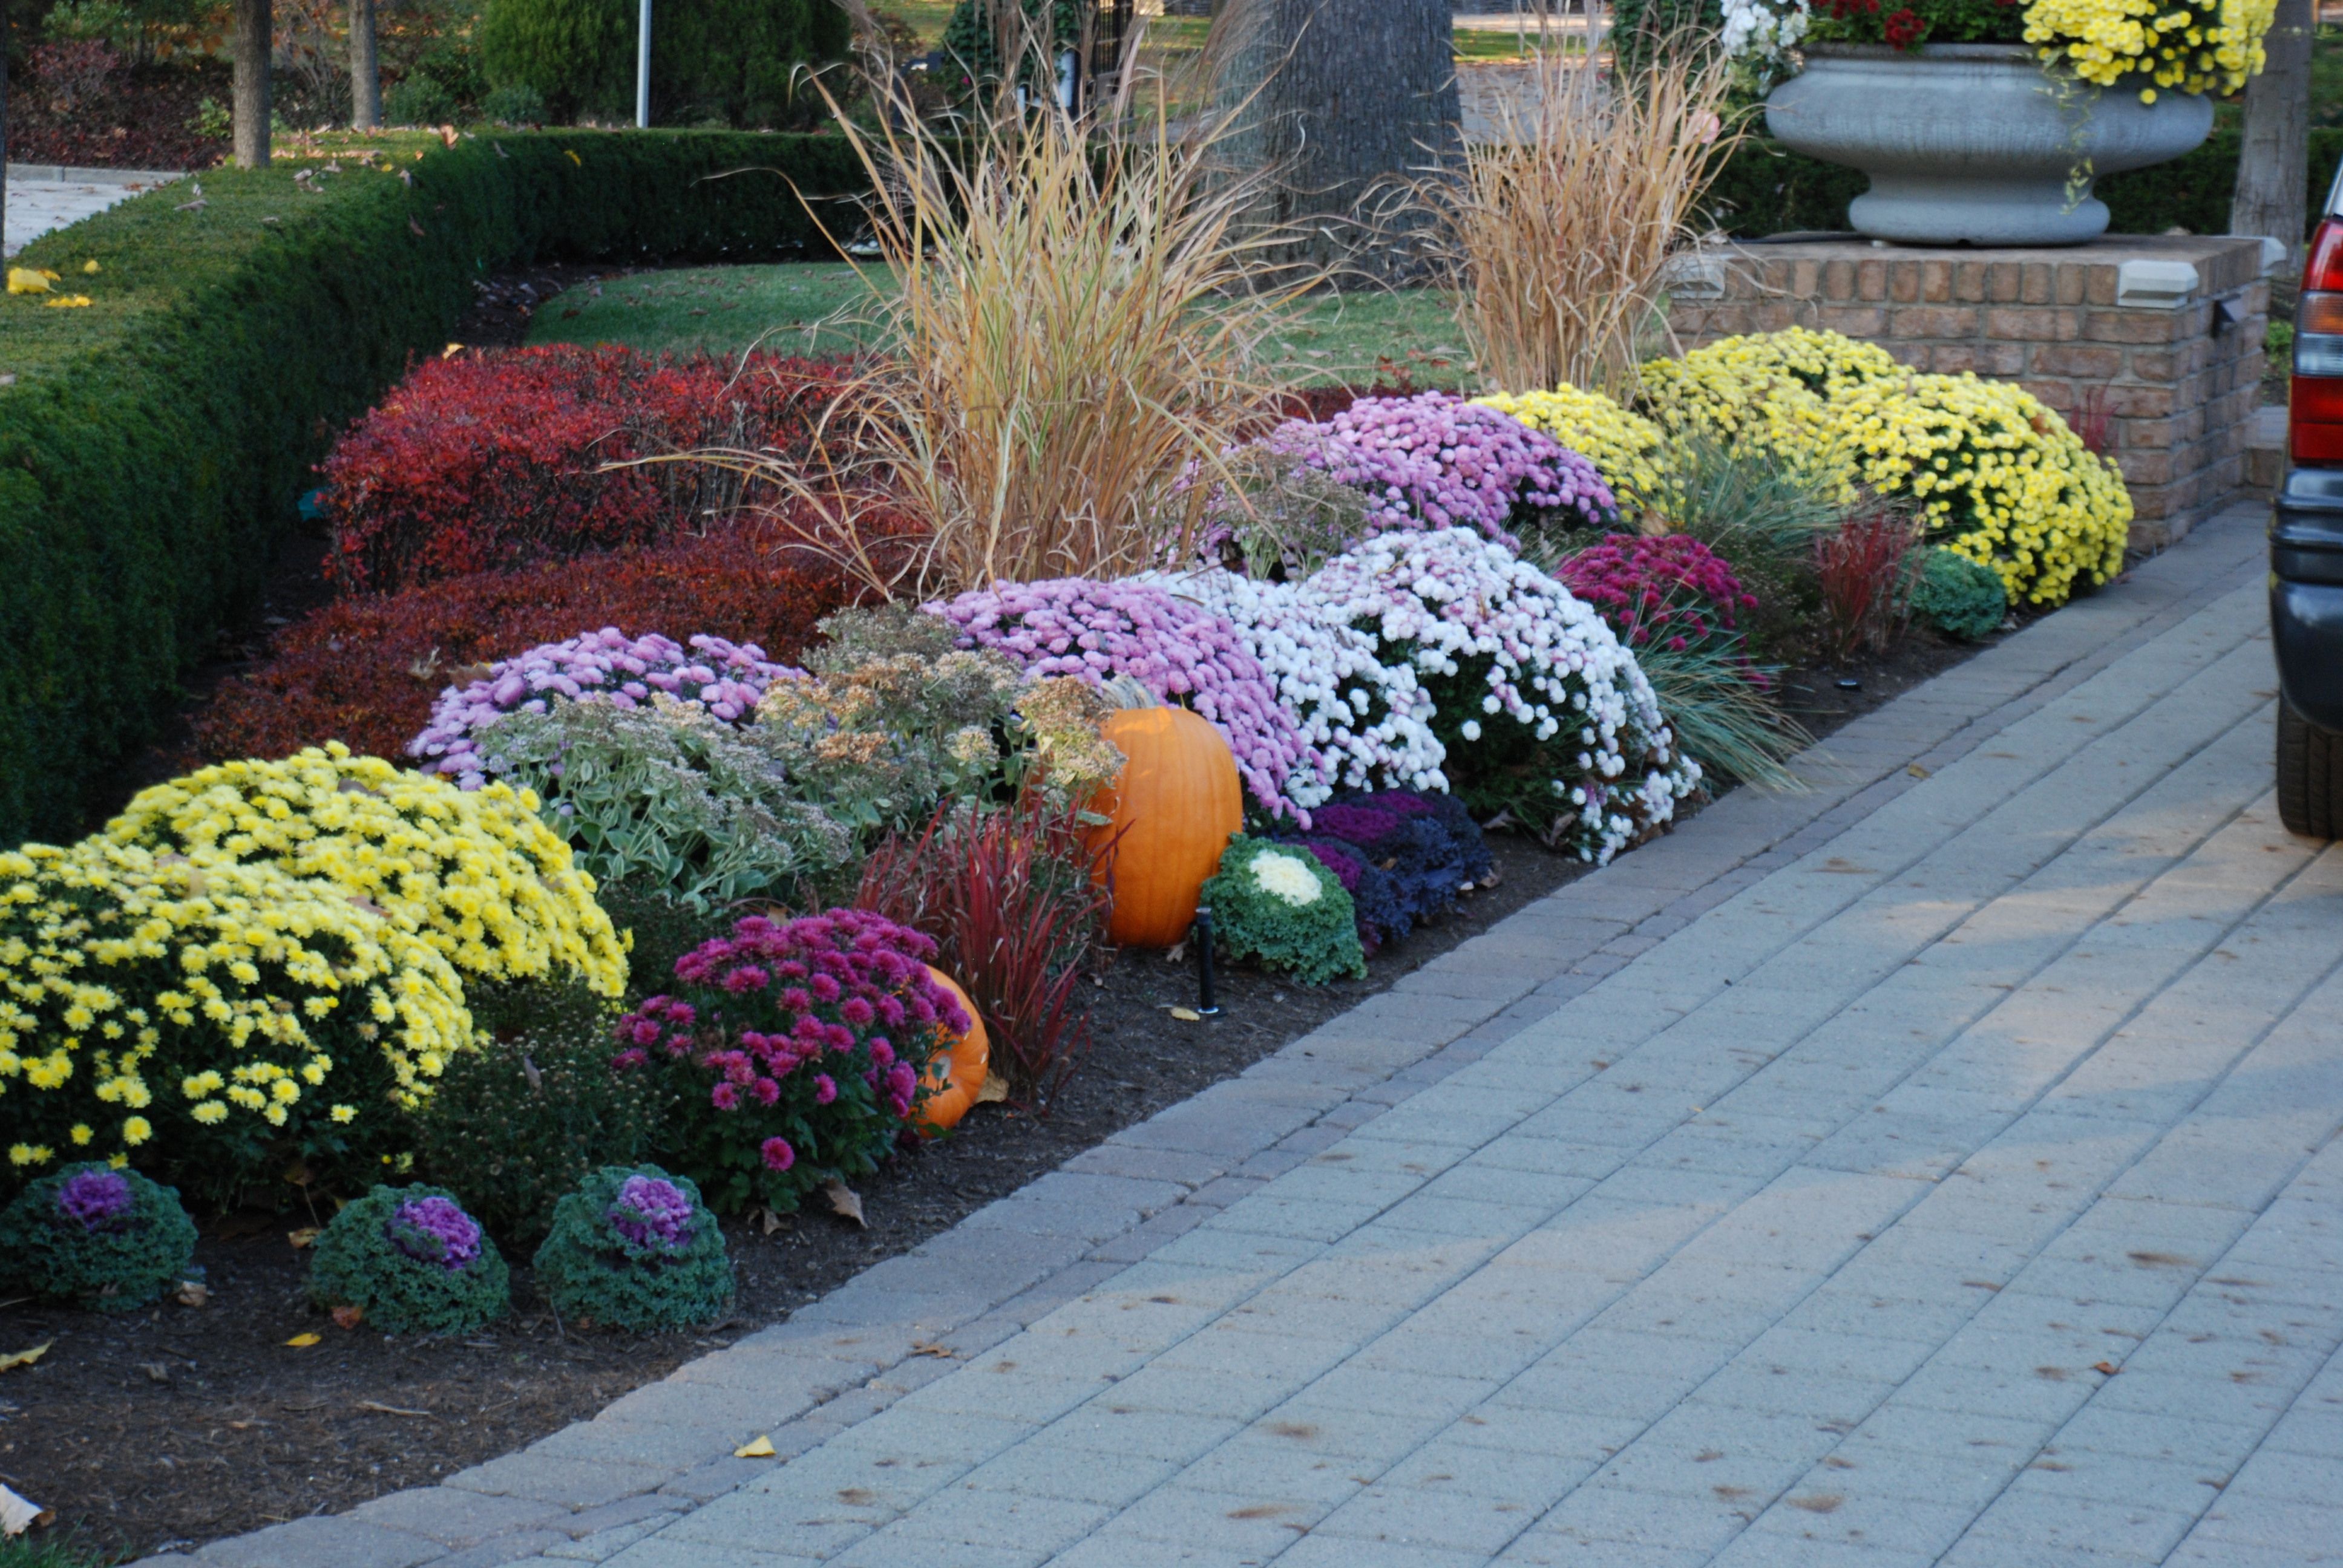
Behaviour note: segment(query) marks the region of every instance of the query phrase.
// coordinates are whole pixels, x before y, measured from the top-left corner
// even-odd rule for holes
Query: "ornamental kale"
[[[1390,875],[1364,859],[1364,852],[1339,839],[1311,835],[1296,841],[1333,874],[1353,900],[1355,923],[1363,955],[1371,958],[1394,933],[1405,934],[1409,917],[1400,905]]]
[[[1296,846],[1239,837],[1223,854],[1219,873],[1204,884],[1202,901],[1212,910],[1216,941],[1231,959],[1251,959],[1270,969],[1289,972],[1299,983],[1315,985],[1343,976],[1364,978],[1366,971],[1352,901],[1333,870]]]
[[[174,1189],[159,1186],[136,1171],[89,1162],[67,1166],[28,1185],[0,1214],[0,1279],[45,1299],[74,1302],[108,1312],[126,1312],[150,1305],[187,1275],[197,1234]]]
[[[624,709],[649,705],[658,693],[726,723],[744,723],[755,710],[759,698],[772,682],[803,673],[766,659],[761,648],[701,634],[689,638],[689,651],[657,633],[632,639],[609,627],[561,642],[543,645],[492,665],[484,676],[442,692],[427,726],[406,748],[428,771],[456,777],[464,789],[478,789],[489,774],[474,732],[514,711],[542,714],[561,700],[607,703]]]
[[[558,1204],[552,1230],[534,1257],[535,1281],[539,1292],[570,1322],[639,1332],[658,1332],[717,1322],[730,1309],[734,1282],[724,1235],[714,1215],[701,1204],[695,1183],[653,1166],[604,1168],[591,1173]]]
[[[1276,684],[1246,648],[1244,638],[1225,618],[1151,583],[1065,578],[1030,584],[1005,584],[926,607],[958,628],[962,647],[989,648],[1005,655],[1033,678],[1072,675],[1098,686],[1117,676],[1131,676],[1163,702],[1189,706],[1223,731],[1250,791],[1272,816],[1292,814],[1299,804],[1285,793],[1288,780],[1306,766],[1307,747],[1279,699]]]
[[[1546,839],[1599,863],[1673,817],[1677,801],[1698,787],[1699,769],[1679,754],[1652,689],[1634,659],[1591,608],[1506,548],[1463,528],[1382,536],[1337,558],[1302,586],[1305,593],[1344,621],[1377,637],[1382,658],[1411,661],[1436,704],[1434,729],[1448,747],[1446,769],[1453,788],[1476,813],[1508,814]]]
[[[679,994],[651,996],[618,1022],[616,1069],[659,1074],[675,1088],[680,1109],[668,1139],[674,1163],[693,1173],[719,1210],[736,1211],[754,1204],[786,1212],[826,1181],[867,1174],[887,1156],[920,1098],[941,1083],[941,1065],[933,1060],[946,1035],[964,1032],[971,1020],[925,966],[937,949],[928,937],[865,911],[843,909],[784,922],[752,915],[676,963]]]
[[[502,1256],[477,1222],[445,1189],[420,1185],[403,1188],[379,1186],[340,1210],[314,1243],[309,1282],[311,1302],[319,1308],[358,1307],[368,1322],[388,1333],[454,1334],[472,1332],[504,1316],[509,1309],[509,1273]]]
[[[1617,500],[1591,462],[1505,413],[1439,391],[1412,397],[1363,398],[1322,423],[1291,419],[1263,438],[1271,452],[1293,456],[1365,492],[1369,532],[1470,528],[1511,547],[1513,530],[1547,527],[1564,529],[1609,528],[1618,520]]]

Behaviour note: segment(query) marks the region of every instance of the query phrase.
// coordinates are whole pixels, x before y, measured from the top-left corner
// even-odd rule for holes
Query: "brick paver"
[[[2271,687],[2252,517],[2245,513],[1835,736],[1806,796],[1734,795],[1674,834],[1536,905],[1240,1078],[1122,1135],[919,1251],[540,1444],[428,1489],[206,1549],[203,1560],[238,1563],[608,1562],[619,1568],[1230,1564],[1410,1568],[1503,1564],[2090,1565],[2309,1563],[2343,1551],[2343,852],[2285,836],[2268,802]],[[768,1431],[784,1458],[743,1462],[729,1449]],[[956,1359],[907,1354],[932,1337]]]

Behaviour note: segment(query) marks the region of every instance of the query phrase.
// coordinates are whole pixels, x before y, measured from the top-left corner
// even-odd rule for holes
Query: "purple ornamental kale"
[[[670,1181],[638,1174],[627,1178],[607,1216],[617,1232],[637,1246],[656,1247],[668,1251],[679,1251],[692,1241],[695,1228],[692,1201]]]
[[[398,1206],[386,1228],[388,1240],[401,1253],[419,1262],[436,1264],[451,1273],[465,1269],[480,1256],[482,1234],[480,1226],[452,1200],[437,1195],[406,1201]]]
[[[75,1172],[60,1184],[55,1196],[56,1208],[62,1217],[78,1222],[85,1231],[96,1231],[126,1216],[134,1206],[134,1196],[127,1179],[118,1171],[107,1170],[86,1170]]]

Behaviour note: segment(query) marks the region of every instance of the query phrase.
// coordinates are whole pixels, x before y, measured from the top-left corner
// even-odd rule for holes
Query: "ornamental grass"
[[[1672,252],[1687,239],[1704,195],[1741,136],[1723,119],[1731,67],[1714,49],[1669,49],[1636,71],[1608,71],[1596,52],[1541,51],[1529,107],[1501,100],[1493,140],[1467,146],[1461,167],[1418,182],[1414,200],[1436,220],[1436,251],[1457,287],[1458,318],[1485,384],[1512,392],[1574,385],[1624,392],[1661,315],[1663,271]]]
[[[860,377],[818,433],[817,447],[833,471],[815,479],[766,454],[737,451],[727,459],[822,508],[827,526],[802,528],[800,541],[886,593],[935,597],[1008,582],[1127,576],[1166,557],[1192,555],[1213,475],[1283,387],[1262,370],[1258,350],[1313,278],[1282,272],[1269,283],[1272,236],[1245,225],[1260,180],[1225,176],[1213,154],[1226,121],[1132,113],[1131,70],[1120,97],[1085,119],[1047,106],[1023,114],[1005,93],[990,116],[961,123],[955,139],[919,117],[891,75],[870,87],[888,110],[874,127],[841,114],[837,121],[876,189],[864,212],[888,287],[873,287],[875,327],[898,353]],[[891,534],[866,521],[882,496],[902,513]]]

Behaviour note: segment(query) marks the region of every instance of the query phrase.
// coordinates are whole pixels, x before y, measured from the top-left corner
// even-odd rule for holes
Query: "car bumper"
[[[2291,470],[2275,503],[2271,531],[2270,615],[2274,647],[2284,698],[2296,711],[2321,729],[2343,732],[2343,468],[2298,468]]]

